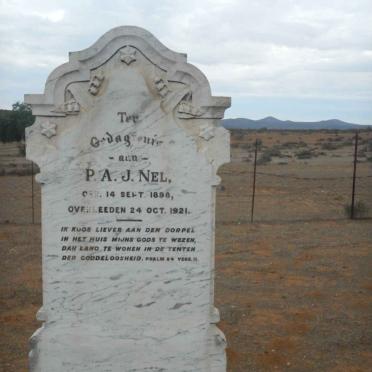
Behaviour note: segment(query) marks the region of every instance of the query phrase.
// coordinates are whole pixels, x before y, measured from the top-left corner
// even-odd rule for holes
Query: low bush
[[[349,140],[346,140],[342,142],[342,146],[350,146],[354,144],[352,143],[354,143],[352,139],[347,139]]]
[[[290,141],[288,142],[283,143],[282,147],[285,148],[292,148],[307,147],[308,145],[304,142],[303,141],[297,142]]]
[[[267,153],[272,157],[282,157],[282,154],[280,150],[277,146],[273,146],[275,147],[266,150]]]
[[[368,216],[369,209],[367,205],[362,201],[357,201],[354,205],[354,218],[362,218]],[[351,218],[351,204],[345,204],[344,207],[344,212],[346,216],[346,217]]]
[[[272,158],[269,151],[267,151],[267,150],[263,152],[260,157],[257,161],[257,164],[260,165],[262,165],[271,162]]]
[[[296,153],[296,157],[299,159],[309,159],[313,157],[314,155],[312,151],[308,150],[303,150],[301,151]]]

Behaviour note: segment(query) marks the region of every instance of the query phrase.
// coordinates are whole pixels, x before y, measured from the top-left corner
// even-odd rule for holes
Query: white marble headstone
[[[119,27],[108,32],[89,48],[69,55],[69,62],[55,69],[47,80],[44,94],[25,95],[25,101],[31,105],[36,121],[27,131],[27,158],[37,163],[41,171],[36,180],[42,185],[42,215],[43,305],[37,316],[44,324],[31,338],[30,369],[34,372],[103,372],[166,371],[215,372],[226,371],[224,336],[215,325],[220,319],[213,303],[215,189],[219,182],[216,172],[220,165],[229,161],[229,133],[219,125],[225,109],[230,106],[230,98],[211,96],[209,82],[198,69],[187,63],[187,55],[172,52],[145,30],[135,27]]]

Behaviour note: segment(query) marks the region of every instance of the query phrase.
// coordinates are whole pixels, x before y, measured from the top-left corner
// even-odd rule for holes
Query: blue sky
[[[172,50],[187,53],[189,60],[203,71],[210,81],[213,95],[232,96],[232,106],[226,113],[226,117],[246,117],[256,119],[271,115],[283,119],[310,121],[335,118],[355,123],[372,124],[372,1],[368,0],[301,0],[197,0],[182,1],[174,0],[155,1],[143,0],[89,0],[70,1],[0,0],[0,108],[10,108],[15,101],[22,100],[25,93],[42,93],[47,76],[55,67],[67,61],[69,51],[84,49],[89,46],[106,31],[120,25],[136,25],[147,29]]]

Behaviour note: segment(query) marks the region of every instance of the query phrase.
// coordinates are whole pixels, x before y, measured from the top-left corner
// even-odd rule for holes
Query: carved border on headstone
[[[194,66],[188,63],[186,55],[171,51],[148,32],[138,27],[130,26],[122,26],[109,31],[90,47],[82,51],[70,53],[68,62],[55,69],[48,77],[43,94],[25,95],[25,102],[32,105],[34,115],[49,116],[65,116],[66,112],[56,109],[63,106],[65,102],[65,91],[69,84],[77,82],[90,82],[91,94],[96,95],[100,85],[96,78],[91,79],[91,72],[103,64],[112,57],[109,51],[114,50],[120,51],[120,57],[124,64],[129,66],[137,60],[136,54],[138,49],[155,65],[167,72],[167,81],[178,82],[190,87],[193,96],[197,101],[202,103],[203,114],[198,117],[221,119],[225,110],[230,106],[230,97],[212,97],[209,84],[203,73]],[[186,106],[182,104],[181,111],[186,111]],[[191,111],[191,117],[198,116]]]
[[[46,121],[46,122],[41,123],[40,127],[41,131],[41,134],[45,136],[49,139],[56,135],[57,133],[57,125],[54,123],[50,121]]]
[[[80,111],[80,105],[77,101],[72,93],[69,89],[67,89],[66,94],[66,101],[64,106],[65,110],[66,113],[71,115],[74,114],[78,114]]]
[[[188,93],[179,104],[178,107],[177,114],[178,118],[185,119],[196,118],[200,117],[200,118],[205,114],[206,110],[201,108],[202,107],[195,107],[192,103],[192,94]]]
[[[88,90],[91,95],[96,96],[99,92],[101,86],[104,79],[104,78],[105,77],[100,74],[93,74],[93,75],[90,81],[89,88]]]
[[[131,63],[136,61],[136,55],[137,51],[133,47],[126,45],[128,46],[126,46],[120,50],[120,60],[124,63],[129,66]]]
[[[168,87],[168,82],[166,82],[164,78],[157,76],[154,81],[156,88],[161,98],[165,98],[170,92],[170,90]]]

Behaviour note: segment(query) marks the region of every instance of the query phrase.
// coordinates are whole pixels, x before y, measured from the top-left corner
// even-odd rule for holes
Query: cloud
[[[109,29],[124,24],[136,25],[146,28],[173,50],[188,53],[190,62],[202,69],[209,79],[214,93],[239,97],[287,97],[327,99],[341,99],[343,107],[346,99],[372,100],[372,3],[368,0],[331,0],[327,1],[259,0],[191,0],[187,2],[179,0],[164,0],[155,3],[149,0],[107,0],[103,3],[97,0],[66,1],[18,0],[2,0],[0,10],[0,63],[9,69],[34,75],[37,68],[48,73],[58,65],[66,61],[69,51],[84,49]],[[0,94],[0,106],[9,105],[16,97]],[[14,84],[19,86],[18,99],[22,98],[22,80]],[[34,92],[42,91],[44,82],[39,80]],[[1,83],[5,83],[4,76],[0,75]]]
[[[60,9],[58,10],[57,10],[49,12],[32,12],[31,15],[33,15],[49,21],[55,23],[61,22],[64,18],[65,15],[65,11],[61,9]]]

